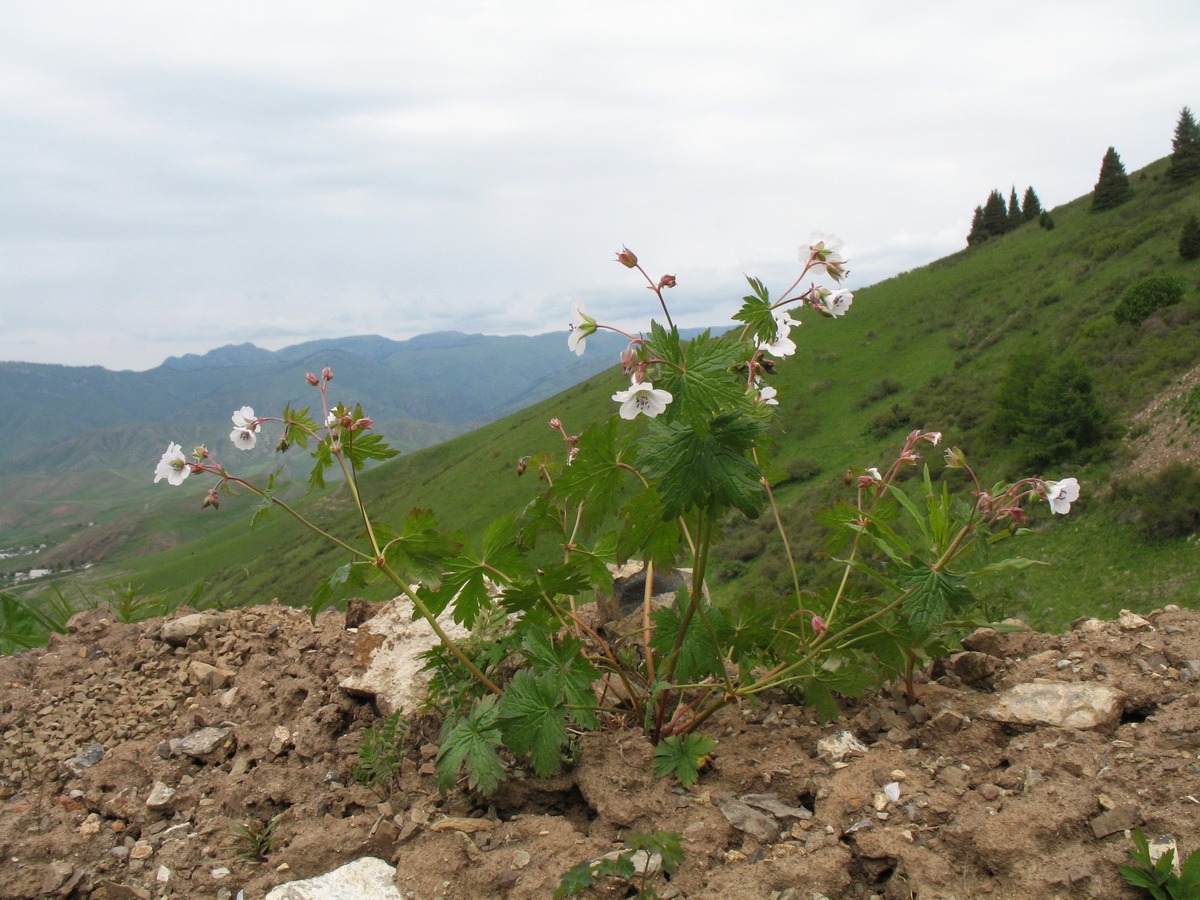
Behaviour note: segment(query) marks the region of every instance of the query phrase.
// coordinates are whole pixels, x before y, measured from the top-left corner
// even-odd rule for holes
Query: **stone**
[[[155,781],[145,802],[146,806],[151,809],[162,809],[169,806],[176,792],[173,788],[160,781]]]
[[[1120,721],[1126,696],[1124,692],[1108,686],[1088,683],[1073,683],[1040,681],[1016,685],[1000,695],[995,703],[980,714],[995,721],[1013,724],[1038,725],[1084,729],[1115,725]]]
[[[952,733],[958,730],[962,725],[965,720],[965,716],[961,713],[955,710],[945,709],[936,714],[930,721],[930,726],[934,729],[944,734]]]
[[[235,677],[235,673],[197,660],[191,660],[188,664],[188,675],[191,683],[199,685],[209,691],[223,689]]]
[[[734,827],[765,843],[772,843],[778,840],[781,834],[781,827],[775,819],[732,797],[716,798],[716,805],[729,823]]]
[[[173,743],[173,749],[177,752],[181,752],[198,759],[202,759],[223,746],[231,733],[231,728],[209,726],[193,732]]]
[[[161,639],[167,643],[177,646],[185,645],[191,639],[198,637],[214,627],[220,621],[216,616],[200,613],[194,613],[165,621],[160,632]]]
[[[818,740],[817,745],[818,756],[828,756],[835,761],[842,761],[848,756],[856,756],[866,754],[869,749],[852,732],[843,731]]]
[[[272,889],[266,896],[265,900],[326,900],[335,896],[339,900],[404,900],[394,883],[396,869],[382,860],[374,857],[363,857],[321,876],[280,885]]]
[[[1092,819],[1090,823],[1093,832],[1097,839],[1101,839],[1111,834],[1131,829],[1139,825],[1142,820],[1140,808],[1133,804],[1119,804]]]
[[[100,761],[107,751],[103,745],[95,743],[90,745],[78,755],[64,764],[76,775]]]
[[[1153,627],[1149,620],[1124,608],[1120,612],[1117,624],[1120,629],[1124,631],[1133,631],[1152,630]]]
[[[340,687],[348,693],[373,698],[381,715],[387,716],[399,709],[416,710],[428,693],[429,673],[421,671],[425,662],[417,657],[439,644],[439,639],[426,620],[420,617],[413,619],[414,606],[407,597],[401,596],[385,604],[375,615],[358,629],[351,661],[351,673],[340,682]],[[449,606],[438,618],[439,624],[453,640],[460,640],[469,636],[470,632],[452,619],[451,610]]]
[[[1004,661],[982,652],[972,651],[964,651],[950,655],[949,664],[951,669],[965,684],[976,684],[990,678]]]

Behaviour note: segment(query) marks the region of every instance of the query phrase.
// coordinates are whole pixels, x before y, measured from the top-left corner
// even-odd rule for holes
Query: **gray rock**
[[[765,843],[772,843],[780,839],[781,827],[775,819],[732,797],[717,797],[716,804],[729,823],[734,827]]]
[[[1044,725],[1085,729],[1118,724],[1126,695],[1122,691],[1103,685],[1084,683],[1034,682],[1016,685],[999,696],[995,704],[983,711],[982,716],[1001,722],[1030,725]]]
[[[196,758],[201,759],[217,750],[223,746],[231,733],[231,729],[227,727],[210,727],[202,728],[182,738],[172,742],[174,750]]]
[[[402,895],[394,885],[395,869],[384,861],[373,857],[363,857],[321,876],[293,882],[275,887],[267,894],[265,900],[328,900],[333,897],[342,900],[403,900]]]
[[[106,751],[103,745],[97,743],[88,746],[78,755],[65,763],[68,768],[77,775],[87,768],[99,762],[104,756]]]

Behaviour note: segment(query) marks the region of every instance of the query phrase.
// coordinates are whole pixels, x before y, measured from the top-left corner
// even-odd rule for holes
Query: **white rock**
[[[153,809],[161,809],[169,805],[176,792],[173,788],[160,781],[156,781],[153,786],[146,800],[146,807]]]
[[[1118,619],[1118,625],[1122,630],[1129,631],[1152,630],[1153,627],[1149,620],[1127,609],[1122,609]]]
[[[398,709],[415,710],[426,697],[430,673],[421,671],[425,662],[417,657],[438,644],[439,639],[424,618],[413,619],[414,604],[406,597],[400,596],[384,605],[374,616],[359,628],[352,657],[353,672],[339,684],[348,693],[373,696],[381,714],[386,716]],[[438,619],[439,624],[453,640],[461,640],[471,633],[452,619],[451,612],[448,607]]]
[[[321,876],[292,882],[275,887],[267,894],[265,900],[329,900],[334,897],[340,900],[404,900],[394,884],[395,868],[375,857],[364,857]]]
[[[839,762],[848,756],[866,754],[868,750],[867,746],[850,731],[844,731],[818,740],[817,744],[818,756],[828,756]]]
[[[1109,686],[1086,683],[1040,682],[1017,684],[1000,695],[995,704],[980,714],[996,721],[1018,724],[1039,725],[1085,729],[1116,724],[1120,719],[1126,694]]]

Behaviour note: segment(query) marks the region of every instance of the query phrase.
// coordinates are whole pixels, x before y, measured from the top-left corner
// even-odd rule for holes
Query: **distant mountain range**
[[[440,332],[397,342],[374,334],[309,341],[272,352],[248,343],[168,359],[154,369],[141,372],[18,362],[0,362],[0,373],[11,408],[25,410],[30,426],[0,431],[0,474],[82,470],[97,464],[94,451],[104,447],[108,467],[143,456],[174,433],[178,442],[194,433],[214,434],[230,426],[233,410],[249,404],[260,415],[279,415],[285,405],[319,407],[320,393],[306,384],[304,374],[330,366],[335,374],[329,390],[330,402],[370,401],[364,411],[383,427],[400,449],[411,450],[443,440],[551,396],[613,365],[624,341],[617,335],[601,332],[589,339],[589,352],[581,358],[568,351],[565,331],[532,336],[501,336]]]

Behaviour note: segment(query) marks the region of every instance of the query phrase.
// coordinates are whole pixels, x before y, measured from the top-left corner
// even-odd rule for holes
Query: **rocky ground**
[[[1116,872],[1131,846],[1127,829],[1174,834],[1184,854],[1197,849],[1200,832],[1200,612],[1175,608],[1113,622],[1084,621],[1064,635],[981,632],[926,674],[917,706],[886,690],[847,705],[840,721],[819,725],[810,709],[780,701],[725,710],[705,731],[718,741],[711,766],[690,790],[650,775],[651,746],[635,731],[586,736],[575,768],[549,781],[515,777],[488,801],[462,791],[440,796],[431,770],[438,724],[431,718],[412,721],[401,780],[386,799],[355,783],[349,774],[365,729],[381,722],[375,704],[338,686],[354,667],[355,636],[339,613],[325,613],[313,625],[304,612],[268,605],[196,617],[118,625],[104,609],[82,614],[48,648],[0,659],[0,898],[262,898],[276,885],[325,873],[365,856],[395,865],[394,885],[404,898],[548,898],[569,868],[618,848],[631,830],[681,832],[684,861],[670,878],[655,876],[659,897],[806,900],[814,898],[1136,898]],[[279,816],[265,863],[235,858],[246,846],[232,827]],[[627,896],[627,886],[609,881],[588,896]]]

